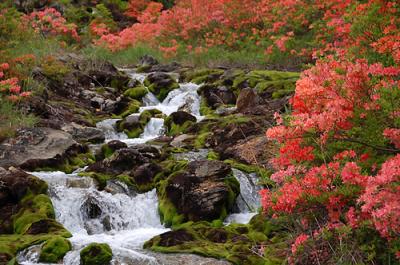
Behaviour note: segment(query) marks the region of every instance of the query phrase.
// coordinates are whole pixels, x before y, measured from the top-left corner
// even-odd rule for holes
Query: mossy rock
[[[56,236],[52,238],[46,241],[46,242],[42,247],[39,259],[40,262],[49,263],[56,263],[62,259],[65,255],[66,253],[70,251],[72,247],[70,242],[67,239],[60,236]]]
[[[148,89],[151,92],[161,101],[165,99],[170,91],[179,88],[179,85],[174,78],[169,75],[165,73],[155,73],[148,75],[144,81],[144,84]]]
[[[184,74],[184,80],[188,82],[197,83],[195,84],[200,84],[208,82],[212,82],[216,80],[222,75],[224,74],[224,70],[220,69],[196,69],[198,70],[189,71],[185,73]]]
[[[243,74],[236,76],[234,80],[232,85],[235,90],[242,88],[245,84],[253,88],[256,88],[258,92],[270,91],[275,94],[274,98],[278,98],[293,92],[295,88],[295,82],[299,79],[300,75],[299,73],[295,72],[273,71],[269,70],[255,70],[243,75]]]
[[[125,118],[125,117],[138,112],[141,106],[141,102],[137,100],[132,100],[122,113],[119,115],[123,118]]]
[[[109,245],[104,243],[101,244],[97,243],[91,243],[83,249],[81,250],[80,255],[81,260],[80,264],[83,265],[109,265],[112,259],[113,254],[111,249]]]
[[[139,100],[143,97],[148,93],[148,90],[142,85],[140,85],[135,87],[127,89],[124,93],[124,95],[129,97],[133,99]]]

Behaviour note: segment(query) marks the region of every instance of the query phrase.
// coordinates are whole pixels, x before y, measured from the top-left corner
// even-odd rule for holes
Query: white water
[[[33,172],[32,174],[46,181],[49,185],[49,194],[52,200],[56,214],[56,219],[74,235],[70,240],[74,248],[64,257],[63,264],[68,265],[78,265],[80,261],[80,249],[93,242],[109,244],[113,251],[112,265],[132,264],[139,265],[160,265],[156,258],[142,250],[143,243],[155,236],[167,231],[161,224],[157,209],[158,205],[157,195],[155,190],[142,194],[132,194],[132,192],[112,193],[97,190],[93,179],[78,176],[77,172],[70,174],[59,172]],[[144,106],[140,109],[140,113],[147,109],[157,109],[168,115],[177,110],[184,110],[195,116],[199,121],[203,118],[200,114],[200,98],[197,93],[198,85],[190,83],[180,84],[180,88],[170,92],[165,100],[161,104],[153,94],[149,93],[143,98]],[[139,138],[129,139],[125,133],[117,133],[115,126],[118,119],[109,119],[98,123],[97,127],[104,131],[106,138],[106,142],[113,140],[120,140],[130,145],[144,143],[164,134],[163,119],[159,118],[152,118],[146,126]],[[247,175],[239,171],[234,171],[235,176],[241,184],[242,202],[238,199],[237,205],[240,213],[229,215],[226,222],[246,223],[254,214],[254,210],[258,208],[255,202],[259,197],[253,197],[255,193],[252,189],[253,184]],[[35,245],[19,253],[17,259],[20,265],[38,265],[40,246]],[[194,160],[202,158],[207,154],[207,150],[201,150],[199,154],[190,154],[182,159]],[[131,77],[143,82],[145,75],[129,73]],[[128,188],[121,183],[117,183],[127,192]]]
[[[261,187],[257,185],[257,176],[254,172],[249,174],[233,168],[232,170],[235,177],[239,181],[240,185],[240,193],[236,201],[236,205],[239,212],[231,214],[225,219],[225,224],[234,223],[239,223],[243,224],[248,223],[253,216],[257,214],[257,209],[261,206],[260,201],[259,191],[261,190]]]

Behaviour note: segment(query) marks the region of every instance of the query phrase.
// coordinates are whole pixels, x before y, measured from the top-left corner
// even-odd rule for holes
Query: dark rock
[[[76,142],[70,134],[63,131],[46,128],[32,128],[28,129],[20,130],[15,138],[10,139],[0,145],[0,166],[6,167],[13,166],[19,166],[27,170],[34,170],[35,168],[46,167],[54,167],[63,163],[66,158],[79,153],[86,152],[86,148]]]
[[[227,184],[226,180],[231,177],[231,170],[230,166],[220,161],[205,160],[189,162],[186,171],[175,174],[170,177],[165,188],[165,192],[168,199],[176,208],[178,213],[184,215],[187,220],[195,221],[206,220],[210,221],[221,218],[223,214],[227,212],[232,206],[239,190],[238,183],[234,184]]]
[[[159,245],[163,247],[169,247],[179,245],[189,241],[194,241],[194,237],[184,229],[178,229],[180,230],[166,232],[160,235],[160,240]]]
[[[204,97],[205,97],[207,103],[211,108],[215,109],[219,106],[221,105],[234,104],[236,103],[236,96],[231,90],[224,86],[207,85],[203,85],[203,86],[199,88],[199,93]]]
[[[137,167],[143,164],[150,162],[150,159],[157,158],[160,156],[160,151],[156,148],[145,144],[143,145],[139,145],[132,147],[119,149],[114,152],[111,156],[103,160],[89,166],[86,171],[89,172],[96,172],[116,175],[134,170]]]
[[[139,65],[144,66],[150,66],[157,65],[160,63],[155,58],[149,55],[145,55],[141,57],[139,61]]]
[[[27,231],[26,234],[33,235],[44,234],[49,233],[50,230],[53,225],[53,224],[52,220],[41,220],[31,224],[31,225]]]
[[[111,141],[106,144],[108,147],[109,148],[113,151],[115,151],[123,148],[127,148],[127,144],[118,140],[113,140]]]
[[[196,117],[192,115],[191,114],[184,111],[179,111],[171,113],[169,117],[173,123],[180,125],[182,125],[186,122],[188,121],[195,122],[197,121]]]
[[[147,163],[140,166],[134,171],[133,176],[135,183],[139,185],[145,185],[153,183],[155,177],[158,173],[162,171],[162,167],[157,164],[153,163]]]
[[[256,90],[251,88],[246,88],[242,89],[238,97],[236,105],[237,105],[237,110],[242,113],[245,113],[246,111],[256,107],[259,106],[262,101],[260,97],[258,95]]]
[[[144,82],[144,84],[148,87],[149,91],[156,95],[159,100],[161,100],[165,99],[169,92],[179,87],[179,85],[173,77],[172,77],[168,74],[160,72],[156,72],[148,75]]]
[[[89,197],[83,204],[81,207],[81,211],[86,219],[94,219],[98,218],[102,215],[102,211],[99,205],[100,204],[95,198],[91,197]]]
[[[5,168],[0,168],[0,208],[8,203],[16,203],[23,198],[26,194],[28,190],[39,193],[46,191],[47,186],[44,181],[42,181],[28,174],[21,170],[16,168],[11,167],[7,170],[3,169]]]
[[[117,124],[118,130],[121,131],[125,130],[125,129],[130,131],[131,130],[138,128],[142,128],[142,126],[139,115],[131,115],[129,116],[128,116],[122,120],[118,121]]]

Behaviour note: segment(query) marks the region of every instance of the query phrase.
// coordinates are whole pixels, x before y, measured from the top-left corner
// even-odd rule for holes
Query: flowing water
[[[93,242],[108,243],[113,251],[112,265],[142,265],[201,264],[227,264],[214,261],[207,263],[209,259],[189,255],[176,255],[171,259],[171,255],[167,255],[148,252],[142,249],[143,243],[155,236],[169,230],[161,224],[157,209],[158,205],[157,195],[155,190],[142,194],[137,194],[122,183],[116,182],[107,184],[112,186],[112,192],[98,191],[93,179],[78,176],[79,171],[69,174],[58,172],[33,172],[31,173],[47,182],[49,186],[49,194],[53,203],[57,220],[74,235],[70,238],[73,248],[64,258],[63,265],[78,265],[80,261],[80,249]],[[197,93],[198,85],[190,83],[180,84],[180,88],[171,91],[163,102],[159,102],[153,94],[149,93],[143,99],[144,105],[136,115],[147,109],[157,109],[168,115],[177,110],[184,110],[195,116],[199,121],[203,118],[200,113],[200,98]],[[258,191],[255,184],[256,175],[248,174],[234,169],[234,175],[241,184],[241,194],[237,200],[237,213],[228,216],[226,222],[246,223],[254,214],[259,205]],[[139,138],[129,139],[126,134],[117,132],[115,126],[118,119],[109,119],[98,123],[97,127],[104,130],[106,141],[119,140],[131,145],[143,143],[163,135],[164,130],[163,126],[164,120],[160,118],[152,118],[148,123]],[[20,252],[17,258],[20,265],[29,265],[38,264],[40,246],[36,245]],[[205,148],[196,152],[191,152],[181,155],[180,159],[196,160],[206,158],[208,152]],[[146,76],[130,72],[131,77],[143,82]]]

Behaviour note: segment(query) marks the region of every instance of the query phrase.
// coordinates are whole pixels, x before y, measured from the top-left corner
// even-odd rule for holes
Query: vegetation
[[[132,65],[144,54],[151,54],[163,62],[178,61],[196,66],[209,66],[186,73],[185,80],[200,83],[222,76],[226,72],[216,67],[221,65],[248,68],[259,66],[268,70],[243,69],[235,73],[231,86],[236,95],[245,86],[254,87],[260,94],[273,92],[272,98],[276,99],[293,95],[286,113],[275,113],[276,125],[267,131],[267,138],[275,141],[280,151],[271,162],[274,172],[247,167],[232,161],[227,162],[240,169],[258,171],[265,178],[269,188],[262,191],[263,214],[272,220],[284,220],[290,234],[279,238],[286,262],[293,264],[398,264],[400,257],[400,66],[400,6],[397,0],[332,0],[322,1],[224,0],[130,1],[114,0],[92,1],[86,5],[76,1],[54,0],[51,6],[35,10],[35,4],[18,5],[13,1],[3,1],[0,5],[0,141],[12,135],[20,128],[34,126],[38,119],[29,114],[26,104],[36,95],[41,95],[46,84],[34,77],[35,67],[42,66],[44,75],[55,82],[70,73],[70,68],[54,57],[73,51],[97,60],[110,60],[120,65]],[[33,242],[42,242],[48,239],[45,235],[25,235],[33,222],[49,219],[55,231],[64,231],[55,223],[50,200],[43,194],[28,193],[21,202],[22,208],[12,217],[12,231],[22,236],[0,236],[0,248],[10,256]],[[125,117],[139,109],[139,99],[147,93],[142,86],[125,90],[125,96],[133,99],[118,115]],[[169,91],[177,87],[177,83],[171,78],[169,85],[161,87],[148,78],[145,83],[160,100],[164,99]],[[63,169],[69,172],[75,168],[94,161],[91,157],[81,157],[67,162]],[[108,247],[98,245],[102,259],[87,261],[86,265],[107,263],[112,256]],[[143,113],[137,128],[123,129],[133,138],[143,132],[143,123],[153,116]],[[194,147],[203,147],[210,133],[204,129],[195,140]],[[207,249],[211,256],[223,257],[239,263],[220,249]],[[224,125],[238,124],[247,120],[233,115],[226,117]],[[170,134],[174,135],[193,126],[186,124],[179,126],[171,124]],[[172,210],[166,210],[171,216],[163,216],[171,223],[182,223]],[[272,250],[266,246],[261,253],[266,264],[275,263],[267,260]],[[211,118],[215,113],[203,101],[201,111]],[[81,253],[83,260],[90,256],[89,249]],[[108,176],[98,176],[99,182],[104,184]],[[57,259],[63,254],[57,250],[54,257],[46,258]],[[161,207],[168,208],[169,204],[161,201]],[[214,154],[210,154],[209,159],[219,158]],[[109,150],[103,150],[106,156],[110,155]],[[303,71],[300,75],[290,71]],[[285,74],[274,70],[285,70]]]

